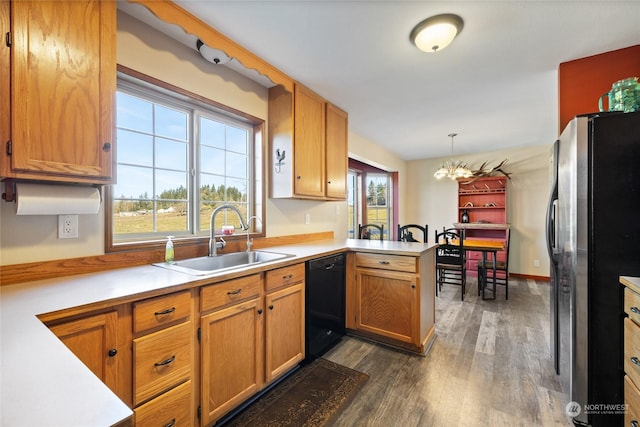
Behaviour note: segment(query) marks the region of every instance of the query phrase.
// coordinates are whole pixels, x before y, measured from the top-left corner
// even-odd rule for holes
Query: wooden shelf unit
[[[465,229],[466,237],[474,239],[500,240],[507,241],[510,226],[507,222],[507,184],[508,178],[503,176],[487,177],[476,179],[465,179],[459,180],[458,197],[458,217],[459,221],[466,210],[470,218],[468,223],[461,222],[454,224],[454,228]],[[470,251],[467,255],[467,270],[469,276],[477,276],[477,265],[481,258],[481,253]],[[508,248],[497,253],[497,261],[506,261]]]

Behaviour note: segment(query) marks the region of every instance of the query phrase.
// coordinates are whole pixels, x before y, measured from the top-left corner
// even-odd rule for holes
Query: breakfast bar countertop
[[[285,259],[206,276],[194,276],[149,265],[0,286],[0,359],[2,367],[0,377],[0,425],[13,426],[33,425],[66,426],[108,426],[117,424],[132,416],[133,412],[84,365],[66,347],[37,317],[41,315],[75,307],[100,307],[107,303],[123,303],[215,282],[308,260],[320,256],[352,250],[356,251],[413,256],[418,256],[434,247],[430,244],[348,239],[344,240],[323,240],[291,245],[268,247],[259,250],[287,253],[295,256]]]

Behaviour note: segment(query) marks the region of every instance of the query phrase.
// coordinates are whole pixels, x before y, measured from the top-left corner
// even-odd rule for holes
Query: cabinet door
[[[301,86],[296,86],[295,92],[294,109],[294,191],[297,196],[311,196],[324,198],[325,194],[325,107],[324,100],[316,94]]]
[[[208,425],[234,408],[259,390],[263,383],[263,357],[264,353],[262,311],[259,297],[215,312],[201,317],[201,341],[202,425]]]
[[[118,373],[117,325],[118,317],[116,310],[56,325],[50,327],[51,331],[101,380],[113,391],[117,391]]]
[[[12,32],[11,91],[11,109],[12,143],[11,166],[14,177],[38,177],[53,180],[108,183],[112,174],[113,114],[116,80],[115,51],[116,5],[113,1],[83,0],[61,2],[20,0],[12,2],[11,23]]]
[[[294,367],[298,363],[304,359],[305,345],[305,312],[304,283],[296,284],[265,296],[266,318],[265,332],[266,348],[266,383],[270,382]]]
[[[416,278],[415,274],[383,270],[357,268],[356,273],[356,329],[404,342],[419,345],[418,311]]]
[[[346,199],[347,186],[346,181],[348,165],[348,148],[347,141],[348,127],[347,123],[348,119],[347,113],[341,110],[335,106],[327,103],[326,106],[326,172],[327,180],[326,197],[334,199]]]

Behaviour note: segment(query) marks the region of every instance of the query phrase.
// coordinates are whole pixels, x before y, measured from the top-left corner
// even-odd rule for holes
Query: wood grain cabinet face
[[[118,354],[120,350],[117,345],[117,329],[118,315],[116,311],[97,314],[51,326],[50,329],[84,364],[114,392],[118,391],[118,375],[119,361],[122,356]]]
[[[232,305],[201,317],[201,353],[202,425],[209,425],[259,391],[263,384],[263,357],[264,353],[263,334],[263,317],[261,299],[257,297],[247,301]]]
[[[11,2],[11,148],[10,161],[0,163],[11,170],[2,170],[2,176],[9,177],[105,184],[112,181],[112,165],[114,149],[113,126],[116,80],[116,3],[111,1],[83,0],[65,2],[21,1]]]
[[[281,86],[272,87],[269,92],[269,132],[271,156],[271,197],[276,198],[295,198],[325,200],[346,200],[348,114],[327,102],[321,97],[302,85],[296,84],[293,93],[288,92]]]
[[[326,192],[327,198],[339,200],[345,200],[347,195],[347,187],[348,153],[348,116],[346,112],[329,103],[326,103]]]
[[[265,297],[265,343],[266,347],[265,362],[266,367],[264,380],[268,383],[276,379],[291,369],[305,358],[305,326],[304,275],[296,276],[291,272],[304,271],[304,264],[300,264],[291,268],[286,267],[269,272],[275,276],[272,288],[276,288],[284,281],[289,281],[291,277],[298,277],[297,283],[285,287],[269,293]],[[267,279],[267,288],[270,283]],[[282,280],[277,279],[282,276]]]
[[[356,279],[357,329],[403,342],[414,344],[418,344],[418,331],[416,327],[418,322],[416,282],[416,275],[409,273],[377,269],[357,268]]]

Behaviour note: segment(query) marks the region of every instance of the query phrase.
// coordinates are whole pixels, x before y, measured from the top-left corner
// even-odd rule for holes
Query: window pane
[[[113,194],[115,198],[150,198],[153,194],[153,169],[144,167],[139,167],[122,165],[118,165],[117,176],[117,184],[115,185]]]
[[[248,139],[248,132],[244,129],[242,129],[230,126],[227,126],[226,145],[226,149],[238,153],[245,154],[247,153]]]
[[[242,202],[246,201],[247,197],[247,181],[242,179],[237,179],[227,178],[226,183],[227,183],[226,190],[226,201],[231,202]]]
[[[186,141],[188,130],[187,126],[188,122],[188,116],[185,112],[179,111],[160,105],[156,105],[155,112],[155,134],[161,136],[177,139],[181,141]]]
[[[156,218],[156,231],[159,232],[177,232],[176,233],[188,231],[188,226],[187,203],[180,203],[172,202],[168,208],[158,208]],[[157,204],[160,206],[161,202]]]
[[[224,187],[225,177],[217,175],[202,174],[200,182],[200,200],[206,204],[217,203],[224,201],[225,194]]]
[[[200,152],[201,158],[200,162],[201,166],[201,171],[204,173],[210,173],[215,174],[224,175],[225,171],[225,151],[220,149],[201,146]]]
[[[188,149],[187,143],[182,142],[178,142],[161,138],[156,138],[156,152],[155,163],[156,167],[161,168],[183,171],[187,171]]]
[[[150,102],[118,91],[117,96],[117,127],[130,129],[150,133],[153,129],[152,113],[154,105]]]
[[[176,192],[184,194],[188,185],[187,180],[187,174],[183,172],[179,172],[157,169],[155,174],[156,182],[156,198],[174,198],[170,196],[176,195]],[[165,195],[170,197],[160,196]]]
[[[148,135],[121,129],[117,129],[117,153],[118,163],[125,164],[131,164],[143,166],[152,166],[153,162],[153,137]]]
[[[247,162],[248,160],[246,155],[233,153],[234,152],[226,152],[226,175],[236,177],[247,177]]]
[[[225,124],[205,117],[200,117],[200,142],[201,146],[206,146],[224,149],[225,147]]]

